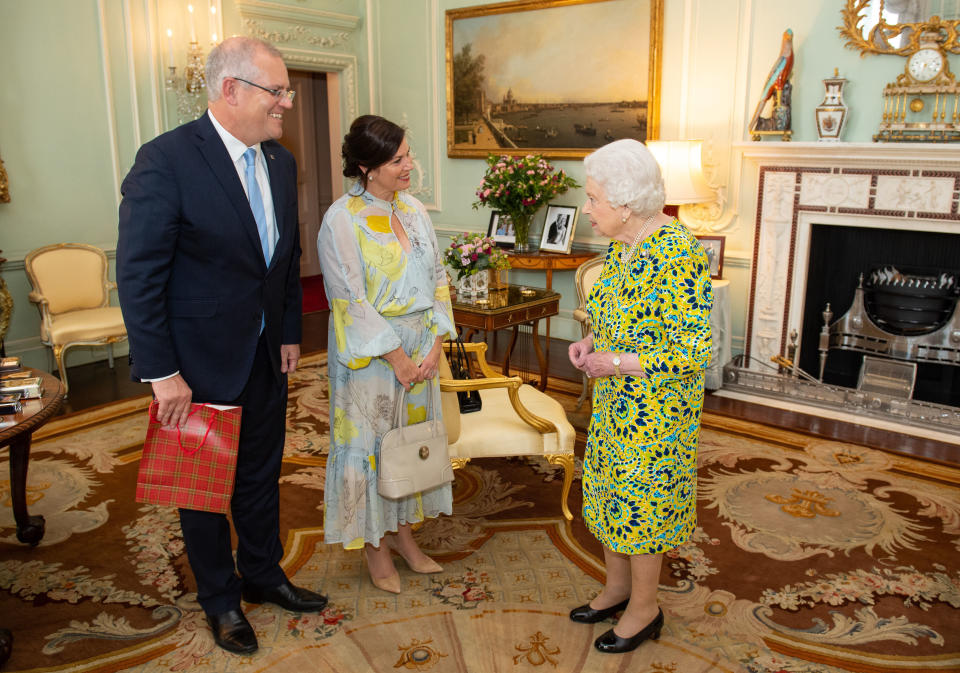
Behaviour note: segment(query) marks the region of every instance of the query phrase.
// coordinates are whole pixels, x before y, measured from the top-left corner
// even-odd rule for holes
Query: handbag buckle
[[[422,460],[426,460],[429,456],[430,451],[428,446],[422,445],[419,450],[419,455]]]

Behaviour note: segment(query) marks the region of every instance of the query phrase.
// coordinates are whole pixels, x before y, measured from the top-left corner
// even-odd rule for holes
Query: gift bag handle
[[[177,438],[178,444],[182,452],[188,456],[192,456],[203,447],[210,433],[213,424],[216,419],[216,414],[211,414],[206,430],[201,440],[196,447],[191,450],[184,447],[182,440],[182,435],[179,421],[176,427],[177,429]],[[188,418],[201,409],[210,407],[205,403],[203,404],[193,404],[191,410],[188,414]],[[158,408],[151,405],[150,412],[150,420],[159,423],[159,421],[155,414]]]

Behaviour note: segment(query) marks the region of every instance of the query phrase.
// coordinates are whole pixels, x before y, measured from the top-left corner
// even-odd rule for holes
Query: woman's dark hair
[[[374,115],[363,115],[354,120],[348,133],[344,138],[342,147],[343,173],[344,177],[357,178],[365,189],[368,176],[361,170],[361,166],[368,170],[376,168],[393,158],[405,137],[405,129],[382,117]]]

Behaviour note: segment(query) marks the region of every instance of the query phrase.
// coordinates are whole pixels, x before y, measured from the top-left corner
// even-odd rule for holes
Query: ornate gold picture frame
[[[552,158],[582,158],[594,149],[618,138],[651,139],[658,138],[663,22],[663,0],[520,0],[446,11],[447,156],[483,158],[492,153],[519,155],[537,153]],[[603,26],[604,38],[597,39],[598,26]]]

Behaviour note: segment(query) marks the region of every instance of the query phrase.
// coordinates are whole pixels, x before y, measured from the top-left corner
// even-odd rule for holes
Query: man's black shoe
[[[251,654],[258,649],[258,643],[253,628],[240,610],[232,610],[216,615],[207,615],[207,620],[213,633],[214,639],[218,646],[228,651],[239,654]]]
[[[267,589],[253,586],[245,586],[242,591],[242,597],[245,602],[257,604],[267,602],[275,604],[291,612],[320,612],[325,608],[328,602],[328,598],[320,594],[294,585],[288,581],[276,587]]]

